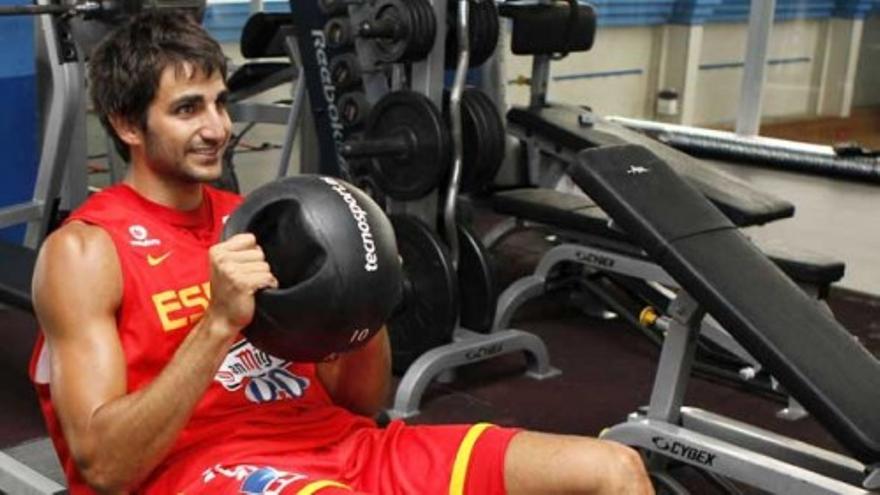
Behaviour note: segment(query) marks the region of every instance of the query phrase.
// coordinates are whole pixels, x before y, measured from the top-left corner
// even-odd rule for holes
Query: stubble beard
[[[164,145],[161,139],[149,131],[146,149],[148,159],[153,165],[154,170],[160,170],[162,174],[178,182],[189,184],[207,183],[218,180],[222,175],[222,164],[225,146],[218,151],[217,163],[210,165],[206,165],[199,163],[191,163],[190,160],[198,160],[198,155],[192,154],[193,147],[189,142],[179,155]]]

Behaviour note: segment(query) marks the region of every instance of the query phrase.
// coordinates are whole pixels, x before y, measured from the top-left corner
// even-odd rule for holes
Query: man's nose
[[[216,142],[221,142],[227,139],[231,130],[231,121],[228,114],[223,107],[217,107],[205,112],[205,120],[201,129],[200,135],[205,141]]]

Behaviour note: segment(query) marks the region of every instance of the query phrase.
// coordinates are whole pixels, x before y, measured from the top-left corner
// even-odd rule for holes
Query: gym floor
[[[553,432],[595,435],[606,427],[624,420],[626,415],[648,401],[659,349],[622,321],[590,319],[558,295],[549,295],[527,304],[514,319],[514,327],[540,335],[549,348],[552,365],[562,370],[562,376],[539,382],[523,376],[525,360],[515,354],[461,369],[451,384],[432,384],[422,400],[422,413],[413,422],[466,422],[483,421]],[[832,290],[829,302],[837,318],[876,355],[880,355],[880,234],[876,217],[878,185],[763,168],[717,165],[762,189],[792,201],[797,209],[795,217],[749,231],[756,238],[776,241],[846,261],[846,277]],[[46,435],[26,371],[29,352],[37,332],[33,317],[15,310],[0,308],[0,326],[6,334],[0,353],[0,449]],[[776,418],[774,414],[784,404],[772,398],[745,392],[737,386],[701,376],[692,381],[686,402],[834,450],[840,447],[810,418],[791,423]],[[819,142],[857,140],[867,146],[880,147],[879,109],[857,110],[851,119],[830,119],[822,122],[773,124],[764,128],[764,134],[782,137],[797,136]],[[509,238],[492,252],[502,285],[529,272],[549,244],[538,233],[526,232]],[[269,179],[277,163],[278,149],[243,153],[235,160],[244,192]],[[247,143],[280,143],[280,133],[270,125],[247,136]],[[501,218],[483,211],[477,215],[478,227],[486,228]],[[102,140],[93,140],[89,151],[94,154]],[[95,176],[93,184],[107,183],[105,177]]]

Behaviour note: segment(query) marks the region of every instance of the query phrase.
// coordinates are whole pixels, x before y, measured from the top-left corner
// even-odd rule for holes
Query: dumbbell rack
[[[550,366],[548,353],[544,342],[536,335],[516,329],[507,329],[486,333],[479,333],[456,324],[450,342],[433,347],[410,363],[399,383],[392,408],[387,413],[392,419],[418,415],[421,398],[429,383],[439,378],[448,379],[457,367],[516,352],[525,352],[528,364],[527,376],[542,379],[557,375],[559,371]],[[314,164],[302,163],[304,172],[328,174],[352,181],[351,166],[338,151],[340,144],[354,133],[350,130],[341,131],[330,117],[330,108],[340,97],[321,75],[321,69],[327,72],[328,60],[341,52],[326,45],[326,40],[319,32],[330,17],[321,10],[318,0],[307,2],[291,0],[291,8],[295,20],[300,63],[314,114],[320,159]],[[444,91],[447,0],[431,0],[436,22],[436,30],[433,48],[425,58],[408,64],[394,64],[387,70],[372,70],[379,65],[371,41],[357,36],[354,41],[354,49],[362,66],[362,87],[368,103],[375,104],[390,92],[408,89],[425,95],[438,108],[442,108]],[[445,196],[437,188],[422,198],[402,201],[387,197],[385,209],[392,216],[411,216],[421,220],[436,234],[442,227],[436,219],[442,217],[446,233],[446,245],[451,247],[453,266],[457,266],[458,242],[455,225],[455,205],[461,171],[461,134],[460,99],[468,63],[468,2],[474,0],[460,0],[458,20],[459,46],[459,65],[450,103],[455,147],[455,163]],[[372,0],[361,2],[347,2],[346,13],[353,27],[369,20]],[[445,203],[441,208],[440,201],[445,197]]]

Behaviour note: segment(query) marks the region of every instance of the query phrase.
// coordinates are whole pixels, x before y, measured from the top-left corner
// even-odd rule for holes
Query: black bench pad
[[[824,286],[832,284],[842,279],[845,273],[845,263],[827,256],[794,248],[774,244],[769,246],[761,243],[756,243],[761,251],[772,261],[795,281]]]
[[[522,188],[493,193],[490,199],[493,211],[525,220],[582,233],[621,240],[625,240],[626,236],[618,230],[609,227],[610,218],[588,197],[566,193],[544,188]]]
[[[289,83],[297,77],[298,72],[292,64],[283,62],[249,62],[236,69],[227,80],[227,86],[230,92],[229,99],[232,102],[240,101],[282,84]]]
[[[493,211],[525,220],[575,232],[625,242],[629,239],[627,235],[616,228],[609,227],[610,218],[589,197],[543,188],[523,188],[497,192],[489,198]],[[797,282],[814,285],[823,290],[843,277],[845,270],[845,263],[819,254],[776,244],[768,245],[757,243],[759,249],[790,277]]]
[[[629,144],[639,144],[651,150],[698,189],[738,226],[758,225],[794,215],[794,207],[791,203],[755,189],[740,179],[711,167],[702,161],[657,141],[645,135],[608,121],[579,107],[559,104],[549,104],[543,108],[536,110],[517,107],[511,109],[507,115],[509,125],[520,128],[527,133],[541,136],[563,148],[575,152],[596,147]],[[593,125],[581,125],[579,119],[582,114],[589,114]]]
[[[240,47],[242,55],[247,58],[280,57],[286,56],[284,41],[287,36],[292,36],[294,31],[293,24],[293,19],[290,13],[257,12],[250,16],[243,27],[240,42]]]
[[[645,148],[628,145],[582,152],[571,171],[573,179],[672,276],[698,301],[827,429],[862,462],[870,464],[880,461],[880,415],[876,411],[880,400],[880,363],[840,325],[792,282],[737,229],[718,220],[720,213],[694,188],[678,177],[662,160]],[[645,167],[646,173],[629,173],[632,166]],[[656,202],[658,196],[666,197],[668,201]]]
[[[32,276],[36,260],[36,250],[0,241],[0,302],[29,312],[33,312],[31,293]]]

